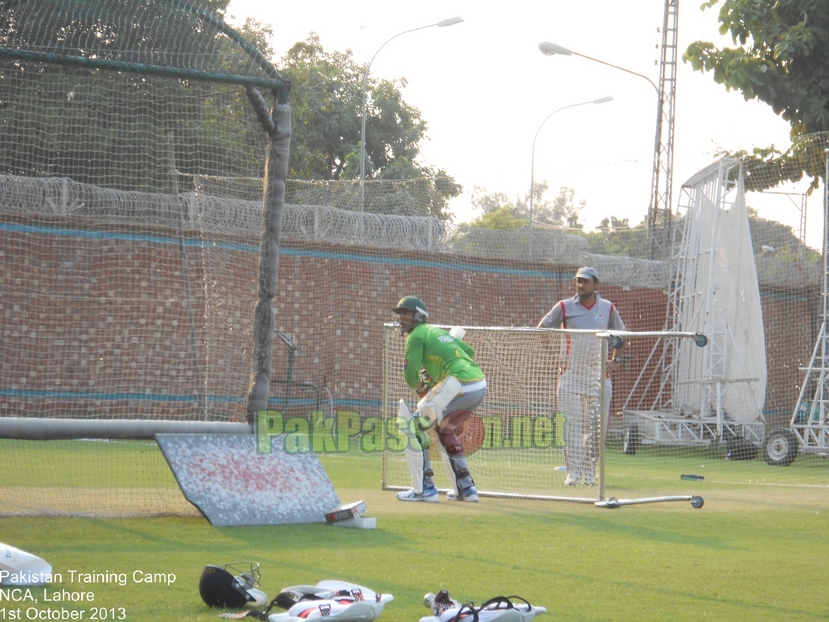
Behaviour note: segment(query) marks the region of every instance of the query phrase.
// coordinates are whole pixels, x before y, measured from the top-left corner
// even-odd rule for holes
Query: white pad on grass
[[[285,453],[283,436],[273,436],[271,453],[258,453],[256,435],[158,434],[156,439],[185,497],[215,526],[245,526],[325,522],[325,513],[341,503],[317,455],[312,452]]]
[[[481,622],[531,622],[535,616],[546,613],[546,608],[538,606],[533,606],[527,603],[512,603],[506,599],[501,602],[486,604],[474,609],[469,605],[454,606],[444,610],[438,615],[432,615],[420,618],[420,622],[449,622],[453,620],[461,613],[461,618],[468,617],[474,617],[473,613],[477,612],[477,619]]]
[[[392,594],[381,594],[363,586],[339,580],[323,580],[315,586],[296,586],[283,589],[282,591],[299,595],[312,594],[323,600],[309,600],[299,602],[283,613],[269,615],[269,622],[299,622],[321,618],[333,621],[346,622],[371,622],[379,617],[387,603],[393,600]]]
[[[52,566],[40,557],[6,544],[0,542],[0,585],[9,586],[39,586],[51,583]]]

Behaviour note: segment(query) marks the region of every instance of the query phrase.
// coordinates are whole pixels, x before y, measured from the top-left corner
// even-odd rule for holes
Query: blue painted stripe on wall
[[[571,273],[550,272],[500,267],[466,263],[460,263],[420,260],[414,260],[407,258],[398,258],[287,248],[281,248],[280,253],[287,256],[314,257],[328,259],[356,261],[366,263],[401,265],[412,267],[427,267],[537,277],[570,279]],[[97,239],[111,239],[164,244],[181,244],[180,240],[176,238],[122,233],[89,231],[0,223],[0,231],[6,231],[35,234]],[[259,246],[250,245],[227,243],[212,243],[199,240],[184,240],[185,246],[198,248],[207,247],[259,253]]]
[[[570,280],[571,273],[530,270],[481,265],[477,264],[444,262],[341,253],[287,248],[283,248],[280,252],[286,256],[315,257],[329,259],[357,261],[367,263],[399,265],[473,271],[534,277],[552,278]],[[102,232],[46,227],[39,227],[6,223],[0,223],[0,231],[4,231],[98,239],[108,238],[164,244],[180,244],[181,240],[176,238],[120,233]],[[259,253],[259,247],[255,245],[224,243],[210,243],[200,240],[184,240],[185,246],[196,247],[211,247],[255,253]],[[808,297],[765,292],[761,292],[761,297],[799,302],[809,302]]]

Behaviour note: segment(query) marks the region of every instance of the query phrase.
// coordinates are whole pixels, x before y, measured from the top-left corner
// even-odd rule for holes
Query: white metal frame
[[[752,382],[752,378],[727,379],[724,373],[728,352],[727,343],[733,340],[730,330],[711,309],[713,281],[709,274],[707,289],[703,292],[696,287],[699,260],[700,230],[686,218],[682,225],[675,228],[672,258],[672,284],[669,291],[665,330],[671,332],[686,330],[695,323],[699,314],[704,313],[709,344],[703,351],[697,376],[706,389],[698,404],[693,405],[693,412],[683,412],[685,405],[676,403],[675,389],[679,382],[680,348],[689,347],[689,341],[670,337],[661,339],[654,347],[623,407],[625,425],[637,424],[641,444],[704,445],[725,442],[725,437],[733,435],[758,445],[762,444],[765,434],[764,423],[745,423],[730,421],[722,405],[725,394],[735,382]],[[717,207],[707,225],[714,232],[718,226],[720,211],[734,202],[742,174],[741,162],[733,158],[724,158],[700,171],[683,185],[679,205],[688,214],[697,212],[705,199]],[[656,397],[648,402],[633,398],[641,387],[641,395],[648,395],[653,383],[658,383]],[[694,304],[699,300],[705,300],[704,308]],[[718,249],[710,248],[705,253],[714,254]],[[709,270],[713,269],[715,262],[709,261]],[[655,365],[650,362],[658,357]]]
[[[723,420],[717,417],[697,418],[684,418],[669,414],[663,414],[653,411],[643,411],[625,410],[623,420],[626,426],[636,422],[642,438],[638,441],[642,444],[709,447],[712,442],[719,442],[724,432],[731,436],[742,438],[756,445],[762,444],[764,437],[764,423],[743,423]]]
[[[826,414],[829,409],[829,347],[827,331],[827,321],[829,317],[829,253],[827,247],[829,240],[829,183],[829,149],[826,149],[826,174],[824,178],[824,220],[823,253],[822,316],[822,323],[808,367],[802,369],[806,374],[789,426],[799,442],[799,452],[816,454],[825,457],[829,456],[829,419]],[[811,397],[811,404],[804,405],[805,397]],[[808,394],[809,386],[814,386],[814,390]],[[806,420],[802,421],[801,412],[805,415]]]

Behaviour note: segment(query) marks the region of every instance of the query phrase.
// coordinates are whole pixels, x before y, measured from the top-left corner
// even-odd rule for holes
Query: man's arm
[[[566,361],[559,360],[560,348],[560,343],[558,349],[555,345],[559,342],[553,342],[550,334],[542,334],[538,336],[543,349],[542,352],[551,355],[550,364],[557,367],[560,374],[566,369]],[[564,317],[562,309],[562,302],[558,302],[539,322],[537,328],[559,328],[562,326]]]
[[[613,348],[610,354],[610,361],[613,362],[617,359],[621,359],[626,345],[623,339],[622,344],[619,348]]]
[[[612,371],[622,366],[621,358],[626,347],[626,343],[623,339],[621,346],[613,349],[609,354],[609,369]],[[626,330],[625,325],[621,318],[614,304],[611,309],[611,313],[608,325],[608,329],[614,331],[622,331]],[[616,359],[620,359],[620,361],[616,363]]]
[[[410,389],[415,390],[421,385],[420,370],[422,366],[423,352],[423,342],[420,337],[410,334],[407,339],[406,344],[406,357],[404,365],[404,377],[406,382]]]
[[[537,328],[560,328],[563,322],[562,303],[558,302],[540,321]]]
[[[468,344],[462,340],[456,338],[455,343],[470,359],[474,359],[474,349]]]

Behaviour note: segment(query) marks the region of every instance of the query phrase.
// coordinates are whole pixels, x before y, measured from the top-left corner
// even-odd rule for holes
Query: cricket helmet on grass
[[[267,596],[262,591],[258,589],[260,577],[259,564],[251,562],[240,562],[223,566],[209,565],[204,568],[199,583],[199,591],[203,601],[210,607],[221,608],[241,608],[247,606],[265,606],[268,601]]]

